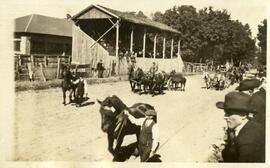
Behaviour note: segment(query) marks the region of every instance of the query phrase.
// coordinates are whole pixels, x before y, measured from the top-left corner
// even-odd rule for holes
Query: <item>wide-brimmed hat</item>
[[[257,79],[244,79],[246,80],[242,80],[239,85],[235,90],[244,91],[250,90],[256,88],[260,86],[261,82]]]
[[[231,92],[226,95],[225,96],[225,101],[223,102],[217,102],[216,105],[217,108],[224,109],[226,113],[227,112],[230,111],[234,111],[236,113],[240,113],[247,112],[245,113],[254,112],[250,107],[250,103],[251,97],[248,95],[244,93],[240,92]]]

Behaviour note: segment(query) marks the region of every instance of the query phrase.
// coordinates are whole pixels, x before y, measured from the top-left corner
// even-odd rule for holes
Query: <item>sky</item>
[[[1,0],[0,4],[1,14],[6,16],[5,19],[12,19],[23,16],[31,14],[38,14],[50,16],[55,17],[64,18],[67,13],[74,15],[82,10],[88,6],[92,4],[99,4],[104,6],[110,8],[122,11],[142,11],[149,16],[153,13],[157,11],[161,11],[162,13],[166,10],[172,8],[173,6],[190,5],[194,6],[198,10],[204,7],[213,6],[214,9],[220,9],[218,10],[226,9],[231,15],[232,19],[236,20],[237,19],[244,24],[248,23],[250,25],[252,32],[252,36],[256,37],[258,30],[258,26],[264,18],[267,18],[267,2],[270,0],[150,0],[85,0]]]

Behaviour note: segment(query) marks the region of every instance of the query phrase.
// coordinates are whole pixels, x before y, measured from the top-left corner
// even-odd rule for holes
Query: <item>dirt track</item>
[[[213,154],[212,144],[216,144],[223,138],[223,129],[222,127],[226,125],[223,119],[223,112],[215,107],[216,102],[224,99],[224,95],[235,88],[235,85],[223,91],[208,90],[201,88],[204,84],[201,76],[191,76],[187,78],[186,92],[174,91],[165,91],[166,94],[153,97],[149,95],[139,95],[131,92],[128,82],[109,83],[96,85],[88,85],[89,102],[96,103],[77,108],[73,105],[62,106],[62,96],[60,88],[33,92],[35,91],[20,92],[16,93],[15,132],[14,159],[24,161],[44,161],[48,160],[63,161],[111,161],[112,157],[107,150],[107,140],[106,135],[100,130],[100,123],[99,104],[95,102],[96,98],[103,100],[106,96],[114,94],[118,95],[128,106],[138,102],[148,103],[154,106],[158,113],[159,134],[161,146],[158,152],[161,156],[162,162],[208,162]],[[135,135],[125,137],[123,145],[127,145],[135,141]],[[139,158],[130,158],[128,162],[139,162]]]

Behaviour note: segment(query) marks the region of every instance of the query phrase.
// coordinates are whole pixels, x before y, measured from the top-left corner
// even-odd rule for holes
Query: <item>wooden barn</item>
[[[60,68],[62,64],[70,63],[72,44],[72,26],[73,22],[69,20],[45,16],[34,14],[32,14],[15,19],[14,40],[15,64],[15,79],[22,80],[28,79],[29,72],[33,72],[34,77],[37,81],[39,79],[43,80],[50,79],[59,78]]]
[[[72,43],[72,21],[67,21],[69,20],[33,14],[14,19],[15,20],[14,41],[14,50],[16,53],[30,55],[34,54],[43,55],[62,55],[63,53],[67,55],[71,55]]]
[[[174,69],[178,72],[181,72],[184,66],[183,62],[180,55],[180,32],[164,24],[136,16],[126,12],[122,12],[104,7],[99,5],[91,5],[72,17],[74,22],[72,30],[72,63],[77,64],[89,64],[90,69],[94,69],[99,60],[102,59],[106,69],[107,74],[114,70],[118,74],[126,74],[129,64],[131,63],[130,58],[131,55],[136,57],[136,64],[144,70],[149,70],[149,69],[153,62],[156,62],[161,70],[168,72]]]

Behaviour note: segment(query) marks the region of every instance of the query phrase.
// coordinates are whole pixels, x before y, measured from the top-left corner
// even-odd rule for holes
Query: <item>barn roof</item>
[[[72,22],[65,19],[50,17],[41,15],[33,14],[21,17],[15,19],[15,33],[23,32],[32,33],[44,34],[62,36],[72,37]]]
[[[72,17],[73,20],[75,20],[86,13],[87,12],[94,8],[96,8],[101,11],[109,15],[118,19],[125,20],[123,21],[129,22],[135,24],[142,25],[150,27],[164,31],[176,33],[180,34],[180,32],[176,30],[165,24],[158,22],[154,21],[150,19],[140,17],[124,12],[123,12],[98,5],[91,5],[89,6],[77,14]]]

